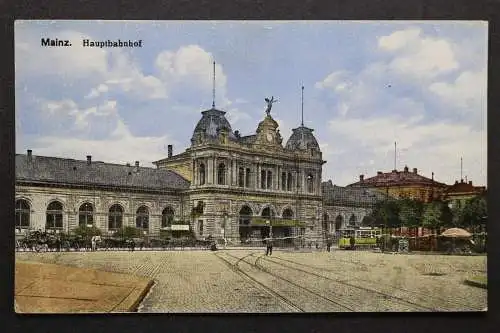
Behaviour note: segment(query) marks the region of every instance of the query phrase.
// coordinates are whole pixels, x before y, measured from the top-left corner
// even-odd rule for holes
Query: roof
[[[227,130],[230,138],[235,140],[235,137],[229,122],[225,117],[226,112],[213,108],[208,110],[202,111],[202,118],[198,122],[193,132],[192,141],[196,142],[197,136],[200,135],[206,135],[210,137],[217,137],[219,130],[223,129]]]
[[[81,185],[91,185],[112,186],[143,189],[158,190],[183,190],[189,188],[190,182],[174,172],[166,169],[157,169],[146,167],[139,167],[137,172],[135,166],[120,165],[94,161],[89,164],[86,161],[54,157],[36,156],[31,156],[31,162],[29,162],[29,156],[22,154],[16,154],[16,181],[27,181]]]
[[[361,180],[347,186],[355,186],[368,187],[372,186],[375,187],[379,187],[405,185],[421,185],[446,186],[446,184],[438,182],[434,180],[421,175],[417,173],[416,168],[412,171],[408,171],[408,167],[405,167],[404,171],[393,170],[387,173],[379,172],[376,176]]]
[[[320,150],[318,143],[316,139],[312,133],[314,130],[303,126],[298,127],[292,130],[292,134],[288,140],[286,144],[285,148],[290,150],[294,150],[299,149],[297,150],[315,149]]]
[[[239,138],[238,139],[239,142],[245,144],[251,144],[255,142],[257,135],[253,134],[255,135],[251,135],[243,136]]]
[[[472,182],[471,181],[467,183],[462,180],[460,182],[456,181],[454,185],[449,186],[447,190],[446,189],[446,194],[467,194],[471,193],[478,194],[482,193],[487,189],[483,186],[473,186]]]
[[[361,206],[372,205],[379,201],[386,199],[384,195],[378,191],[369,189],[352,187],[343,187],[337,186],[332,184],[331,179],[330,181],[321,183],[322,188],[323,198],[325,204],[330,205],[342,205]]]

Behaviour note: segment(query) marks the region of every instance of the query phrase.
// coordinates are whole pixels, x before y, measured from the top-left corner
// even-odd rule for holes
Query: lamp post
[[[226,210],[224,210],[223,213],[223,231],[224,248],[226,248],[226,232],[227,220],[228,214]]]

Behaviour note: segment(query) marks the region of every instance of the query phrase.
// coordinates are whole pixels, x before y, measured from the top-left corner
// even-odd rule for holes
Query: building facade
[[[230,244],[249,243],[270,236],[282,239],[290,245],[305,241],[321,243],[338,229],[350,225],[360,225],[380,196],[364,189],[351,189],[334,186],[330,182],[322,183],[322,168],[325,162],[312,129],[302,125],[294,129],[287,142],[283,143],[278,124],[270,114],[270,107],[252,135],[241,136],[238,131],[233,132],[224,112],[213,107],[203,112],[193,132],[190,147],[178,154],[173,154],[173,147],[169,144],[167,157],[153,163],[157,168],[140,167],[139,163],[122,165],[92,161],[91,155],[85,161],[33,155],[31,151],[16,155],[16,231],[22,233],[27,229],[48,229],[69,232],[80,224],[94,225],[107,234],[125,226],[142,228],[145,234],[155,234],[179,224],[189,224],[196,238],[226,238]]]
[[[407,198],[417,200],[423,202],[429,202],[438,199],[442,199],[448,187],[446,184],[435,181],[433,172],[431,178],[426,177],[418,173],[418,169],[414,167],[411,172],[406,165],[403,170],[394,170],[387,172],[378,171],[376,176],[366,178],[361,174],[358,182],[348,185],[351,189],[355,187],[359,188],[374,189],[384,194],[388,197],[398,199]]]

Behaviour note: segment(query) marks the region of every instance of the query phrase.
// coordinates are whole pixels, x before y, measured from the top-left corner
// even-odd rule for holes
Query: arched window
[[[137,209],[136,214],[136,227],[141,229],[145,229],[145,230],[149,229],[149,214],[148,209],[146,206],[142,206]]]
[[[170,207],[166,207],[162,212],[162,219],[161,226],[162,228],[169,227],[173,224],[174,220],[174,210]]]
[[[92,204],[88,203],[85,203],[80,206],[79,211],[79,225],[82,225],[93,224],[93,208]]]
[[[114,230],[122,228],[123,220],[123,210],[121,206],[117,204],[114,205],[109,208],[109,212],[108,229],[110,230]]]
[[[244,187],[245,185],[245,172],[243,167],[240,167],[238,171],[238,186],[240,187]]]
[[[15,213],[16,217],[16,223],[15,227],[18,229],[29,228],[30,224],[30,207],[29,202],[23,199],[20,199],[16,201]]]
[[[246,168],[246,173],[245,178],[246,176],[245,183],[245,187],[250,187],[251,185],[251,170],[250,168]]]
[[[335,220],[335,228],[337,232],[338,230],[342,229],[343,225],[343,217],[340,215],[338,215]]]
[[[57,201],[54,201],[49,204],[47,208],[46,215],[46,229],[62,229],[63,227],[63,204]]]
[[[268,170],[267,173],[267,189],[272,189],[273,182],[272,179],[272,171]]]
[[[202,162],[199,166],[199,183],[200,185],[204,185],[205,183],[205,166]]]
[[[352,214],[349,220],[349,225],[352,226],[356,225],[356,220],[357,222],[356,216],[353,214]]]
[[[220,163],[218,167],[218,173],[217,171],[218,177],[218,182],[216,182],[220,185],[225,185],[226,173],[226,168],[224,163]]]
[[[281,179],[281,190],[284,191],[286,190],[287,175],[286,172],[282,172]]]
[[[306,178],[306,186],[308,193],[313,193],[314,191],[314,178],[312,174],[308,174]]]
[[[294,214],[292,210],[290,208],[286,208],[283,212],[282,215],[283,219],[293,219]]]
[[[323,216],[323,226],[324,232],[329,232],[332,231],[328,229],[330,229],[329,217],[327,213],[324,213]]]

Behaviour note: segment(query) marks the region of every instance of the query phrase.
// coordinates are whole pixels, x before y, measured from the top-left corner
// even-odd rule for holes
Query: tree
[[[102,234],[100,229],[98,229],[94,224],[92,227],[88,227],[88,226],[82,224],[73,230],[76,235],[81,236],[85,238],[95,236],[99,236]]]
[[[375,220],[377,225],[383,225],[387,227],[395,227],[401,225],[401,221],[399,215],[400,208],[396,200],[389,200],[383,201],[377,203],[374,208],[372,212],[371,217]]]
[[[399,218],[402,226],[405,226],[411,228],[417,228],[421,223],[423,211],[423,204],[419,201],[411,199],[406,198],[398,201],[399,209]]]
[[[131,226],[125,226],[117,231],[116,236],[123,238],[128,239],[139,237],[142,237],[141,230],[138,228]]]
[[[434,201],[427,204],[424,207],[422,219],[422,225],[435,231],[444,226],[449,226],[452,221],[452,215],[450,209],[444,202],[440,201]]]
[[[459,224],[464,227],[468,227],[475,228],[480,225],[484,223],[484,220],[487,215],[487,207],[486,198],[483,196],[478,196],[467,200],[463,208],[462,213],[460,217]]]

